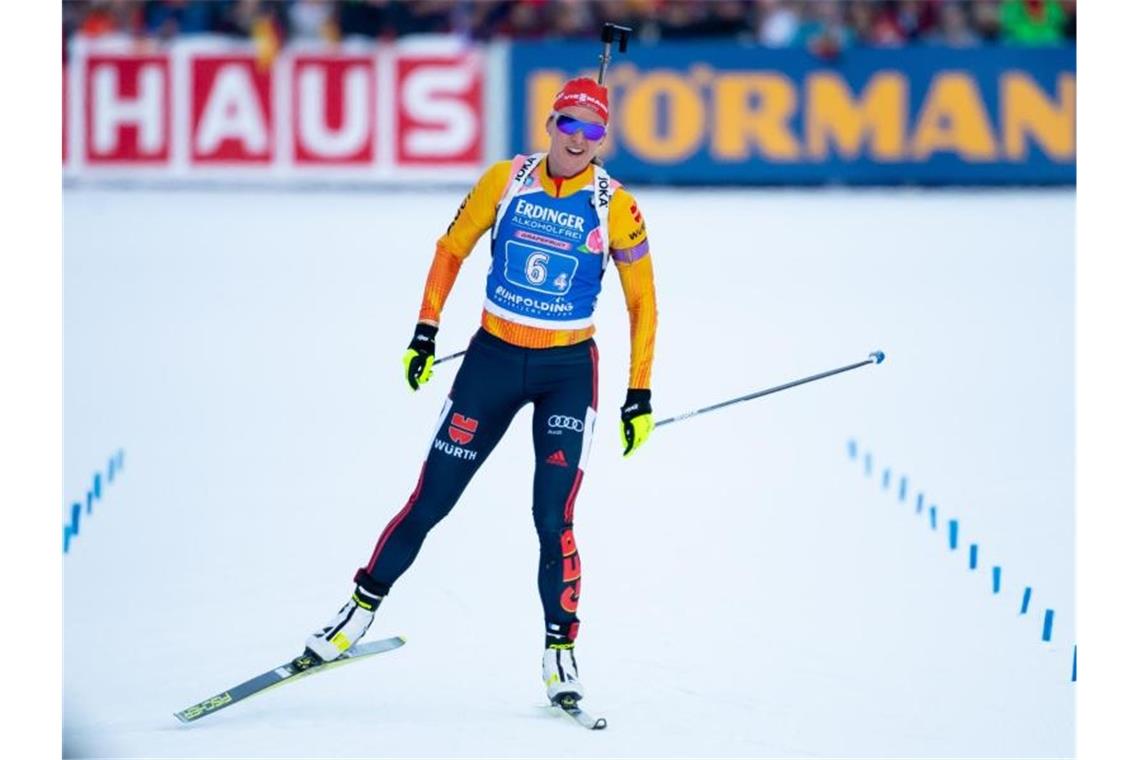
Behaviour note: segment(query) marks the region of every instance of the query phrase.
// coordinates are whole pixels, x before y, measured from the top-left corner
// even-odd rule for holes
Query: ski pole
[[[881,364],[885,358],[885,354],[881,351],[874,351],[865,360],[779,385],[692,411],[664,419],[655,423],[654,427],[657,428],[734,404],[771,394],[865,366],[869,364]]]
[[[439,367],[443,362],[448,361],[452,359],[457,359],[465,354],[466,350],[461,351],[457,351],[454,353],[450,353],[445,357],[441,357],[433,363],[432,367]]]
[[[611,46],[616,32],[619,46],[619,52],[626,53],[628,41],[632,28],[622,26],[607,22],[603,26],[601,34],[601,40],[603,44],[603,51],[599,58],[600,64],[597,80],[599,84],[604,84],[605,74],[611,59]]]

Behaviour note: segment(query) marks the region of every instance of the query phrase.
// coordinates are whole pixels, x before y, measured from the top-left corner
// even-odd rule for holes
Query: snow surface
[[[410,335],[435,239],[450,220],[463,191],[266,192],[69,189],[65,194],[65,493],[79,501],[114,450],[124,450],[124,468],[103,490],[65,557],[64,747],[68,756],[873,757],[1069,757],[1074,751],[1073,616],[1074,318],[1073,191],[638,191],[652,240],[660,313],[653,401],[659,419],[886,351],[887,362],[663,428],[630,460],[620,458],[616,412],[627,384],[628,330],[618,277],[608,273],[598,312],[602,399],[598,433],[575,515],[585,579],[578,656],[590,710],[610,720],[606,732],[587,732],[541,708],[542,617],[536,587],[537,543],[528,511],[533,465],[526,410],[383,605],[370,636],[407,635],[402,649],[268,693],[185,727],[171,713],[295,656],[307,634],[343,604],[382,527],[406,502],[455,367],[444,365],[420,394],[402,388],[400,359]],[[461,349],[477,325],[488,258],[484,241],[464,268],[444,314],[439,353]],[[1044,608],[1056,610],[1052,642],[1041,641]],[[938,510],[936,527],[915,507],[918,492]],[[960,520],[959,549],[949,550],[946,520]],[[991,593],[990,567],[1002,566],[1002,591]],[[1018,614],[1024,586],[1034,588],[1028,614]],[[978,544],[979,568],[967,569],[970,543]]]

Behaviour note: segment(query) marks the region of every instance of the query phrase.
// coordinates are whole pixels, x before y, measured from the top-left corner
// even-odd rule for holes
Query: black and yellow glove
[[[416,325],[413,338],[403,357],[403,362],[405,378],[410,388],[414,391],[430,380],[435,359],[435,338],[439,327],[422,322]]]
[[[650,402],[651,393],[649,389],[640,389],[630,388],[627,392],[627,397],[621,409],[621,431],[624,448],[623,457],[627,457],[647,440],[653,428],[652,408]]]

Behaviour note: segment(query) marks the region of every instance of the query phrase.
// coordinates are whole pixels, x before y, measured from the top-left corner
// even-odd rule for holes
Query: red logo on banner
[[[273,113],[271,101],[272,71],[258,66],[255,57],[241,56],[195,58],[190,62],[191,110],[190,156],[193,163],[269,163],[273,154]]]
[[[362,56],[328,57],[300,56],[295,60],[292,79],[293,119],[293,153],[297,162],[303,164],[369,164],[374,160],[376,140],[376,100],[377,78],[374,58]]]
[[[481,160],[483,136],[483,70],[481,57],[474,52],[452,57],[404,57],[396,60],[397,108],[396,160],[398,164],[430,165],[453,165],[476,164]]]
[[[472,418],[465,417],[457,413],[453,413],[449,430],[449,436],[456,444],[465,445],[471,442],[478,426],[478,421]]]
[[[170,153],[170,70],[168,59],[160,56],[119,57],[115,56],[94,56],[87,59],[84,73],[86,160],[91,163],[146,163],[167,161]]]

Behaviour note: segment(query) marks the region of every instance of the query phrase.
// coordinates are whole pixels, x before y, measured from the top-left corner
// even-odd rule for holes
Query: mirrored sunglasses
[[[597,141],[604,137],[606,133],[606,125],[579,120],[567,115],[560,114],[556,116],[556,127],[563,133],[567,135],[573,135],[576,131],[581,131],[586,139],[590,141]]]

